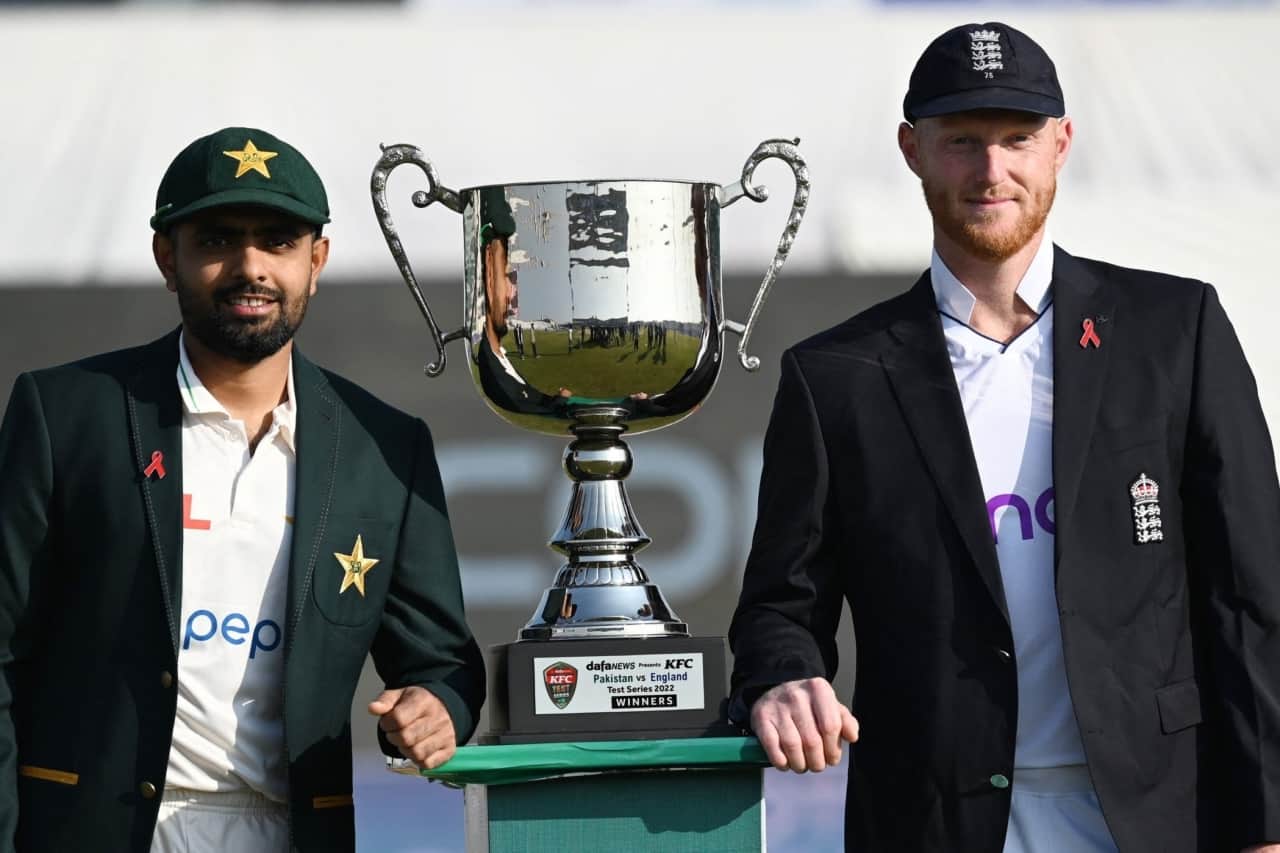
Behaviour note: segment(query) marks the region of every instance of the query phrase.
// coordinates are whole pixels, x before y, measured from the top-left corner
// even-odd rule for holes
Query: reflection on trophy
[[[719,372],[726,330],[739,334],[738,357],[745,369],[756,370],[758,362],[745,348],[767,294],[790,249],[808,202],[808,174],[794,141],[776,139],[762,142],[747,160],[739,181],[731,185],[663,180],[607,180],[489,185],[456,192],[441,185],[432,165],[414,145],[385,145],[371,179],[374,208],[390,249],[430,329],[439,356],[425,371],[437,377],[445,367],[445,344],[457,338],[466,339],[472,378],[489,407],[511,424],[540,433],[572,436],[563,464],[573,484],[568,508],[549,545],[567,559],[498,668],[514,674],[509,702],[513,732],[524,705],[551,708],[550,718],[581,708],[575,731],[610,710],[644,710],[616,705],[617,692],[590,699],[576,666],[594,661],[669,656],[674,643],[696,655],[696,690],[666,697],[650,707],[665,710],[664,723],[697,727],[717,716],[724,693],[724,640],[692,637],[635,557],[650,541],[636,519],[623,484],[633,465],[624,436],[666,427],[688,416],[710,393]],[[443,334],[417,282],[390,215],[386,195],[388,174],[406,162],[421,168],[429,187],[412,195],[417,208],[438,202],[463,216],[464,322],[460,328]],[[744,325],[724,319],[718,230],[721,210],[745,196],[762,203],[769,193],[752,182],[756,167],[769,157],[784,160],[795,174],[796,188],[790,217]],[[516,683],[524,684],[529,665],[548,696],[533,688],[537,702],[517,702]],[[636,646],[635,638],[665,638],[661,646]],[[616,721],[601,719],[601,731],[620,728]],[[505,710],[490,708],[501,721]]]

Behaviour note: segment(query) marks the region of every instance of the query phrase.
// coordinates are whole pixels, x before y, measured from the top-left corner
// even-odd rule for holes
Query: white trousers
[[[1058,768],[1016,769],[1013,776],[1011,812],[1003,853],[1119,853],[1106,825],[1086,767],[1079,765]]]
[[[242,791],[215,793],[176,789],[165,789],[150,849],[151,853],[286,853],[289,847],[288,805],[270,800],[258,792]]]

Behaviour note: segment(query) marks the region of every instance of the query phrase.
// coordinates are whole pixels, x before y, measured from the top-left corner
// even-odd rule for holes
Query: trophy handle
[[[441,185],[433,165],[425,159],[420,149],[410,144],[381,145],[382,155],[375,166],[371,178],[371,192],[375,213],[389,248],[403,277],[428,325],[437,350],[438,360],[428,364],[425,369],[426,376],[435,377],[442,373],[446,363],[445,344],[466,334],[464,326],[443,335],[418,284],[392,218],[386,196],[387,178],[396,167],[408,163],[418,166],[428,178],[428,191],[416,191],[412,197],[413,204],[422,209],[438,201],[454,212],[461,213],[465,205],[458,193]]]
[[[745,196],[756,202],[764,202],[769,196],[767,188],[753,184],[754,169],[764,160],[772,158],[781,159],[789,165],[795,177],[795,192],[790,213],[773,260],[765,273],[752,305],[746,325],[729,320],[725,320],[725,328],[740,335],[738,354],[741,365],[748,371],[758,370],[760,363],[759,359],[746,353],[747,343],[769,291],[788,256],[807,207],[810,186],[807,165],[797,149],[800,139],[768,139],[758,145],[745,163],[740,181],[718,190],[720,207],[725,208]]]

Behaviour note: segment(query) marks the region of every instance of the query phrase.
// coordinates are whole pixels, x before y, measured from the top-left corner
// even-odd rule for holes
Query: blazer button
[[[1009,787],[1010,783],[1009,779],[1004,774],[994,774],[988,779],[991,786],[997,789],[1005,789]]]
[[[163,688],[168,688],[172,687],[174,680],[173,674],[166,670],[161,672],[160,679],[160,683]]]
[[[139,786],[139,792],[144,799],[154,799],[157,794],[157,789],[155,785],[148,781],[144,781]]]

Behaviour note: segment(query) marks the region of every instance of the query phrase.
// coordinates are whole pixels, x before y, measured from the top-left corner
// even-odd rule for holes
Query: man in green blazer
[[[260,129],[227,128],[195,141],[178,155],[162,179],[153,220],[155,261],[181,308],[182,328],[153,343],[19,376],[0,433],[0,851],[174,853],[354,850],[350,709],[364,657],[370,652],[387,689],[370,704],[384,750],[434,768],[472,734],[484,696],[483,660],[464,618],[456,555],[431,439],[427,426],[303,358],[291,341],[328,256],[328,202],[319,176],[296,149]]]

